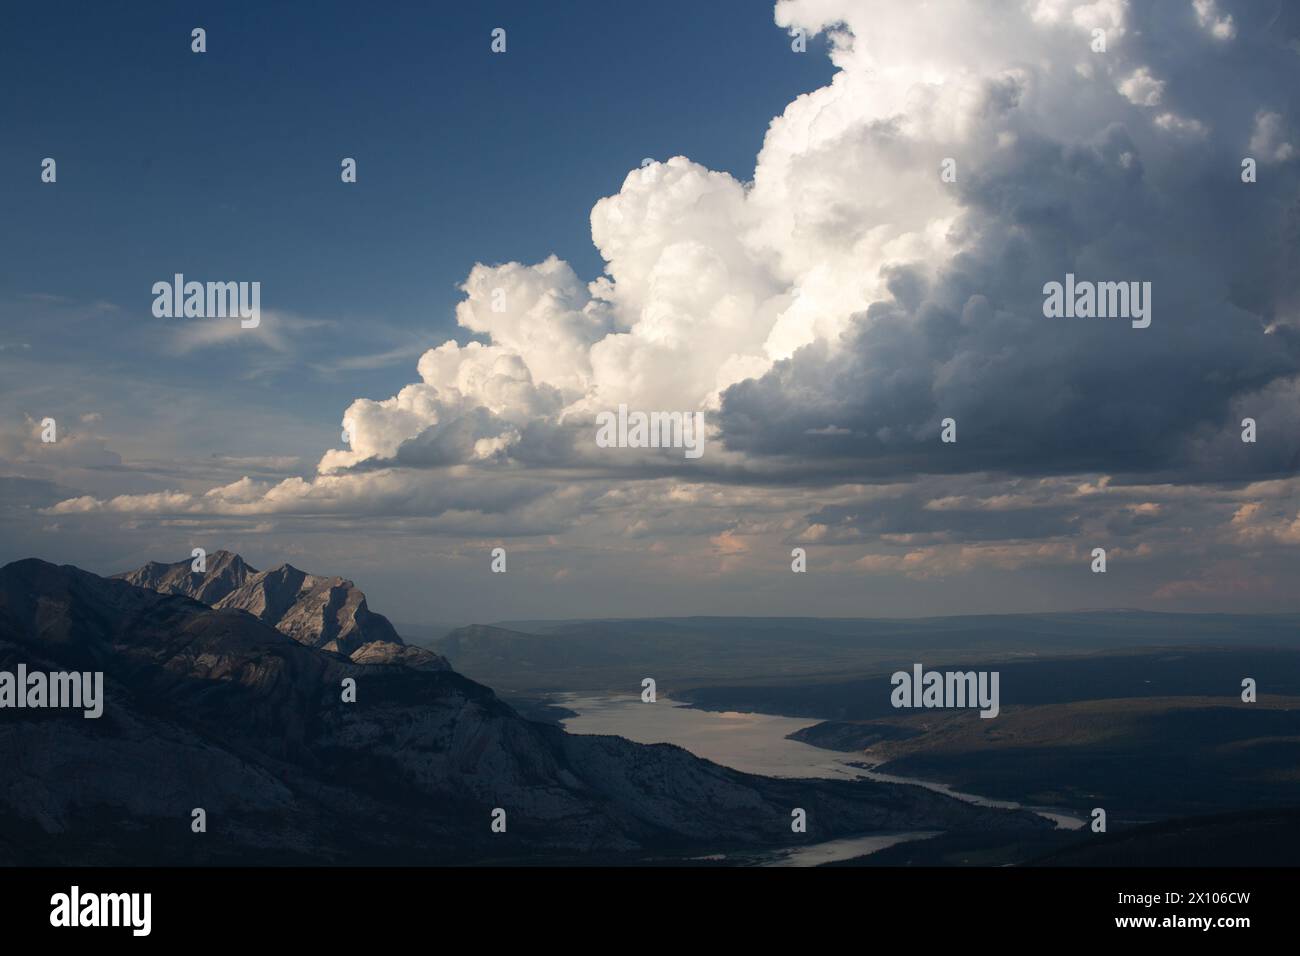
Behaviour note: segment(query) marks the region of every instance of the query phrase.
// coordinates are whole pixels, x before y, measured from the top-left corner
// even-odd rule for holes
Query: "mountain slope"
[[[643,746],[615,737],[579,737],[520,717],[488,689],[452,671],[363,663],[296,642],[253,616],[31,559],[0,568],[0,669],[103,670],[106,679],[104,717],[86,721],[77,710],[0,710],[0,764],[7,772],[0,794],[0,863],[420,862],[608,858],[610,854],[691,852],[722,847],[778,846],[882,829],[1033,829],[1047,824],[1027,813],[981,809],[921,789],[862,782],[770,780],[719,767],[670,745]],[[808,834],[790,833],[791,808],[808,810]],[[191,833],[191,810],[200,806],[208,813],[208,832]],[[493,808],[507,810],[508,832],[493,834],[489,826]],[[356,703],[343,703],[340,688],[345,678],[356,680]]]

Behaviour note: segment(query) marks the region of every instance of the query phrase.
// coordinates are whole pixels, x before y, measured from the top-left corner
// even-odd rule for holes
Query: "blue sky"
[[[1293,610],[1300,512],[1300,252],[1293,216],[1300,178],[1300,13],[1231,0],[1186,3],[786,0],[770,3],[354,4],[27,4],[10,12],[0,56],[0,562],[33,555],[106,573],[205,547],[352,577],[402,621],[717,613],[892,615],[1137,606],[1166,610]],[[708,437],[702,458],[596,445],[593,416],[618,406],[703,413]],[[179,272],[192,280],[261,282],[262,325],[251,333],[223,320],[154,318],[151,286]],[[1151,284],[1153,322],[1045,319],[1041,289],[1066,276]],[[511,551],[509,576],[486,572],[494,546]],[[1110,550],[1106,577],[1087,571],[1096,546]],[[807,578],[790,572],[793,548],[808,551]],[[341,158],[357,159],[359,182],[340,182]],[[42,158],[58,160],[58,183],[40,182]],[[58,443],[39,441],[43,418],[59,421]],[[940,421],[953,418],[960,441],[939,442]],[[507,53],[490,52],[492,28],[507,30]],[[190,52],[193,27],[207,30],[207,53]],[[807,53],[792,52],[789,28],[808,35]],[[1258,421],[1258,441],[1241,441],[1244,417]],[[1259,166],[1255,182],[1239,176],[1245,156]]]
[[[259,277],[264,306],[315,319],[386,326],[394,348],[455,334],[456,288],[474,262],[537,261],[554,252],[592,279],[602,268],[591,242],[588,212],[644,159],[682,154],[748,179],[767,123],[793,97],[825,83],[832,67],[822,55],[794,56],[762,3],[625,5],[614,16],[603,3],[384,4],[380,13],[348,3],[250,3],[201,4],[201,14],[166,3],[23,5],[12,12],[0,73],[5,89],[24,93],[4,99],[0,176],[5,222],[0,296],[10,304],[29,294],[57,295],[78,302],[109,302],[125,311],[119,322],[145,321],[151,283],[179,271],[194,278]],[[261,382],[298,410],[329,401],[331,383],[313,383],[288,370]],[[172,380],[219,386],[241,370],[201,354],[171,365]],[[358,394],[387,395],[409,377],[413,356],[357,376]],[[114,351],[114,330],[62,344],[70,357]],[[38,163],[48,155],[58,160],[58,189],[41,188]],[[118,355],[121,373],[153,377],[157,366]],[[341,185],[338,164],[345,155],[359,160],[358,184]],[[490,31],[498,25],[508,29],[508,55],[489,53]],[[208,53],[192,54],[189,36],[194,25],[208,30]],[[341,336],[320,358],[348,356],[356,344]],[[325,407],[322,418],[332,433],[341,407]]]

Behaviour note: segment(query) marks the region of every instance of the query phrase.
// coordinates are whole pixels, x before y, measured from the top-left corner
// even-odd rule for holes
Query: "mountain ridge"
[[[190,560],[169,563],[149,562],[139,568],[111,576],[160,593],[185,595],[215,608],[244,610],[300,643],[374,663],[396,658],[409,665],[437,669],[449,667],[444,657],[428,649],[406,644],[386,617],[370,610],[364,593],[352,581],[341,577],[316,575],[285,563],[260,572],[235,553],[222,549],[207,557],[204,572],[194,572]]]

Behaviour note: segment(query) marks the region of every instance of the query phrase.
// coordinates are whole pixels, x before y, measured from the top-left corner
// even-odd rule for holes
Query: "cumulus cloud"
[[[635,169],[591,210],[591,233],[605,273],[584,280],[564,261],[473,265],[455,315],[466,339],[435,344],[418,359],[418,379],[387,399],[356,398],[342,414],[346,443],[323,452],[315,475],[274,482],[247,479],[207,491],[69,499],[55,513],[510,515],[522,529],[562,528],[618,509],[626,533],[697,531],[731,562],[747,559],[746,533],[825,542],[890,541],[895,550],[866,556],[861,567],[925,574],[1076,559],[1075,535],[1088,528],[1131,539],[1130,554],[1145,555],[1180,518],[1180,485],[1292,474],[1300,454],[1300,318],[1300,238],[1295,215],[1300,166],[1292,164],[1299,57],[1249,10],[1207,0],[1138,6],[1120,0],[868,5],[840,0],[779,0],[775,24],[828,35],[836,72],[829,85],[797,98],[770,124],[750,183],[678,156]],[[705,411],[710,451],[697,462],[660,450],[597,449],[593,440],[595,415],[623,403],[640,410]],[[1151,327],[1134,330],[1126,320],[1044,318],[1043,286],[1070,273],[1084,280],[1151,282]],[[1239,543],[1254,534],[1220,502],[1198,501],[1198,520],[1220,522]],[[906,487],[885,514],[867,506],[866,481]],[[1269,166],[1268,176],[1244,185],[1237,174],[1247,149]],[[1257,416],[1268,442],[1242,444],[1239,422]],[[939,442],[940,420],[956,419],[957,444]],[[998,490],[986,476],[1049,484]],[[948,476],[949,486],[920,487],[924,475]],[[1106,36],[1106,52],[1093,50],[1094,30]],[[821,488],[818,501],[788,489]]]
[[[419,362],[421,381],[384,401],[358,400],[343,417],[352,445],[323,456],[322,474],[383,465],[595,463],[589,445],[572,432],[607,407],[706,409],[721,446],[761,473],[763,459],[800,460],[811,470],[847,457],[874,471],[1005,469],[1029,472],[1103,468],[1125,471],[1186,466],[1207,428],[1223,430],[1231,403],[1295,376],[1300,348],[1280,322],[1294,292],[1295,243],[1279,256],[1260,256],[1284,224],[1284,201],[1245,203],[1224,153],[1245,102],[1255,120],[1250,137],[1271,160],[1285,153],[1283,114],[1258,107],[1275,95],[1276,83],[1239,78],[1232,57],[1208,61],[1205,40],[1236,41],[1235,58],[1272,57],[1279,71],[1295,73],[1294,57],[1273,38],[1252,39],[1252,50],[1214,3],[1168,9],[1136,31],[1128,3],[1038,2],[1016,9],[959,3],[870,11],[831,0],[784,0],[775,8],[778,25],[832,33],[833,83],[796,100],[771,125],[750,184],[678,157],[629,172],[621,190],[592,209],[592,236],[607,265],[605,274],[585,284],[561,261],[473,267],[456,314],[461,325],[486,341],[432,348]],[[1043,320],[1040,286],[1069,272],[1100,279],[1151,281],[1157,325],[1139,334],[1119,323]],[[1221,90],[1209,99],[1164,78],[1169,52],[1147,38],[1156,26],[1194,58],[1223,71]],[[944,457],[932,438],[944,416],[959,417],[964,452]],[[1086,42],[1096,28],[1114,41],[1102,55]],[[1280,200],[1296,191],[1290,172],[1270,188]],[[1225,141],[1208,150],[1184,142],[1220,133]],[[943,159],[955,161],[955,184],[938,175]]]
[[[1119,85],[1119,90],[1132,104],[1144,106],[1155,106],[1159,104],[1163,95],[1164,83],[1152,76],[1148,68],[1142,67],[1135,71]]]
[[[761,455],[856,458],[870,471],[1006,469],[1025,472],[1101,468],[1123,472],[1188,467],[1200,428],[1228,430],[1231,402],[1295,376],[1299,354],[1294,336],[1269,330],[1294,304],[1296,242],[1274,253],[1298,181],[1289,173],[1271,187],[1276,201],[1247,202],[1228,141],[1212,149],[1188,148],[1180,139],[1240,125],[1241,106],[1275,98],[1275,81],[1231,82],[1214,97],[1194,96],[1154,79],[1144,39],[1130,30],[1128,5],[1035,4],[1025,23],[999,18],[997,31],[987,31],[989,8],[966,4],[934,9],[913,34],[903,21],[879,24],[865,13],[842,12],[851,43],[839,61],[864,68],[792,104],[769,133],[756,178],[757,195],[770,152],[797,152],[805,179],[816,155],[824,158],[823,203],[804,188],[785,229],[813,259],[835,254],[807,242],[815,224],[835,215],[837,198],[908,180],[924,157],[954,156],[959,180],[947,188],[961,209],[943,214],[951,254],[860,258],[837,276],[842,285],[874,267],[886,283],[838,338],[820,339],[760,377],[737,385],[723,397],[721,425],[730,447]],[[1151,280],[1155,319],[1147,331],[1098,321],[1043,319],[1041,285],[1068,272],[1095,279]],[[884,123],[896,130],[895,161],[833,172],[852,136],[871,137]],[[1183,12],[1169,4],[1160,30],[1200,62],[1208,59]],[[837,19],[834,4],[792,2],[780,5],[777,17],[822,27]],[[1104,54],[1094,54],[1077,34],[1098,22],[1122,35]],[[1236,56],[1269,55],[1283,73],[1296,75],[1295,59],[1274,39]],[[804,116],[817,119],[816,131],[792,151],[780,141]],[[959,445],[946,449],[935,440],[943,416],[958,420]],[[808,433],[831,422],[852,432],[838,441],[812,440]],[[1131,108],[1135,99],[1145,106],[1167,100],[1179,109],[1152,116]],[[927,168],[923,192],[938,196],[946,186]],[[853,217],[864,231],[875,224],[868,214]]]

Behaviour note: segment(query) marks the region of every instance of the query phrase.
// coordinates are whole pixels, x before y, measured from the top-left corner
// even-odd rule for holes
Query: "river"
[[[569,733],[617,735],[639,743],[673,743],[704,759],[748,773],[787,778],[866,778],[882,782],[920,786],[980,806],[1017,809],[1020,804],[957,791],[942,783],[876,772],[865,761],[863,755],[825,750],[787,737],[820,721],[765,714],[699,710],[662,696],[653,704],[643,703],[639,696],[598,697],[575,694],[554,695],[553,702],[578,714],[561,722]],[[867,855],[898,843],[935,836],[937,832],[883,834],[830,841],[775,853],[765,865],[804,866]],[[1027,807],[1065,830],[1084,827],[1085,820],[1067,809],[1047,807]]]

